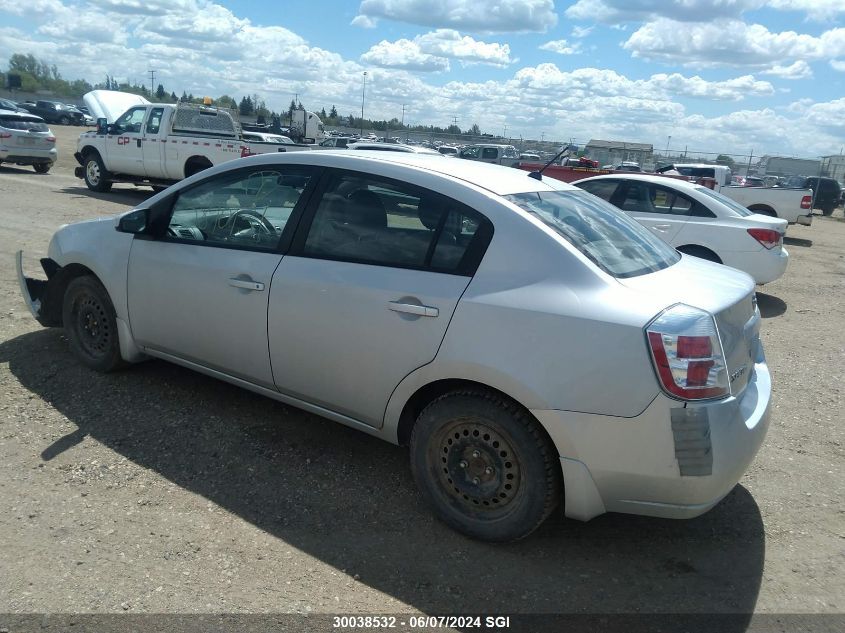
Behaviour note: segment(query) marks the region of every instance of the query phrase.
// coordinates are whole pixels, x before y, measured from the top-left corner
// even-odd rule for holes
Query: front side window
[[[620,278],[634,277],[663,269],[677,262],[680,257],[676,251],[633,220],[629,218],[604,201],[580,191],[561,190],[523,193],[506,196],[507,199],[543,222],[608,274]]]
[[[476,159],[479,157],[479,148],[476,147],[464,148],[460,153],[460,156],[465,158]]]
[[[146,109],[145,107],[131,109],[125,113],[115,121],[115,126],[119,128],[124,132],[133,133],[140,133],[142,124],[146,113]]]
[[[614,180],[595,180],[577,183],[576,186],[606,201],[610,201],[618,187],[620,181]]]
[[[669,215],[678,215],[682,216],[689,215],[692,205],[692,201],[673,190],[656,185],[649,186],[651,200],[654,208],[657,213]]]
[[[180,193],[175,203],[167,231],[167,237],[210,245],[222,245],[267,250],[276,249],[285,226],[311,177],[309,171],[293,168],[266,168],[256,171],[233,174],[211,180]]]
[[[482,152],[482,159],[496,159],[498,155],[497,148],[484,148]]]
[[[403,183],[354,174],[345,174],[335,178],[324,193],[317,207],[302,250],[305,256],[370,264],[424,269],[461,274],[472,274],[477,263],[480,243],[492,236],[492,225],[478,213],[447,197]]]

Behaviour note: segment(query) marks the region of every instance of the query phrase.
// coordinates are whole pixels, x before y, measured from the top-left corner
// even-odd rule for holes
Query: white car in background
[[[8,110],[0,110],[0,163],[7,163],[19,165],[31,165],[37,173],[47,173],[57,159],[56,139],[43,119],[27,112],[15,112]]]
[[[420,146],[413,146],[396,143],[391,143],[369,142],[362,141],[347,145],[347,149],[356,150],[381,151],[411,153],[431,155],[442,155],[440,152]]]
[[[283,135],[260,132],[245,131],[241,134],[244,140],[252,142],[264,143],[285,144],[294,145],[294,141],[288,137]]]
[[[579,180],[573,184],[613,204],[645,226],[653,233],[681,252],[736,268],[750,274],[758,285],[769,283],[783,276],[788,262],[788,253],[783,246],[783,237],[788,225],[786,220],[756,214],[729,198],[706,187],[685,181],[662,176],[623,174],[614,174]]]

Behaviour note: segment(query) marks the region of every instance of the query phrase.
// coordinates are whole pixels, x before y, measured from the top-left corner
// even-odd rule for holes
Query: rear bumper
[[[57,151],[55,148],[49,149],[43,149],[12,147],[4,146],[0,145],[0,161],[22,165],[27,165],[47,163],[52,164],[57,160]]]
[[[532,411],[550,434],[560,453],[565,490],[565,514],[584,521],[609,511],[673,518],[691,518],[706,512],[731,491],[750,465],[762,444],[769,425],[771,393],[771,379],[765,360],[761,358],[755,365],[755,370],[743,394],[710,403],[681,403],[659,394],[643,413],[633,419],[557,411]]]
[[[778,250],[768,250],[764,248],[750,252],[734,252],[722,253],[724,264],[738,269],[750,275],[758,285],[770,283],[780,278],[784,273],[788,265],[789,255],[788,250],[781,246]]]
[[[811,213],[807,215],[798,216],[796,220],[797,224],[806,226],[810,226],[812,223],[813,214]]]

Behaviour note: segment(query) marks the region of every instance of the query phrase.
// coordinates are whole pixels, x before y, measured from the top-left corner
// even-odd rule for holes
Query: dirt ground
[[[164,362],[153,361],[107,376],[88,371],[71,357],[61,331],[42,329],[30,316],[19,295],[12,254],[22,248],[29,273],[36,272],[51,235],[61,224],[120,212],[151,196],[150,190],[117,185],[111,194],[91,194],[73,174],[76,128],[55,127],[61,159],[48,175],[36,175],[31,168],[0,166],[0,544],[0,613],[276,613],[321,614],[646,613],[841,614],[845,609],[845,516],[843,512],[843,369],[845,358],[845,221],[839,208],[831,218],[817,217],[811,227],[790,226],[787,243],[791,261],[784,277],[759,292],[763,341],[774,380],[775,398],[771,427],[761,453],[735,490],[711,512],[691,521],[674,521],[610,514],[584,524],[565,519],[560,511],[530,538],[516,544],[492,546],[468,540],[438,523],[423,506],[409,472],[407,451],[326,420]]]

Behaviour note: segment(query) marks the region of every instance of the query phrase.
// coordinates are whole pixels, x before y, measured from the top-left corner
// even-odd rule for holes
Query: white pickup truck
[[[75,171],[76,176],[83,179],[91,191],[104,192],[110,190],[114,183],[121,182],[152,186],[155,191],[212,166],[252,154],[308,150],[307,146],[245,141],[235,115],[224,109],[187,103],[171,104],[137,103],[110,123],[107,116],[99,117],[97,130],[81,134],[74,156],[80,165]],[[97,108],[106,115],[106,108]]]
[[[813,193],[811,189],[770,187],[744,187],[731,185],[732,172],[727,166],[706,164],[676,164],[659,170],[664,173],[674,173],[693,178],[711,178],[715,180],[714,189],[756,213],[784,219],[791,224],[811,225],[812,219]]]

